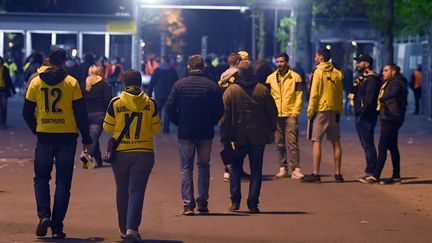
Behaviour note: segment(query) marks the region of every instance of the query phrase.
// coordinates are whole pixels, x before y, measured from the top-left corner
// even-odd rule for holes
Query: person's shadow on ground
[[[33,242],[58,242],[77,243],[85,243],[100,242],[104,242],[105,239],[101,237],[89,237],[89,238],[82,239],[84,238],[68,238],[60,239],[44,238],[40,238]]]

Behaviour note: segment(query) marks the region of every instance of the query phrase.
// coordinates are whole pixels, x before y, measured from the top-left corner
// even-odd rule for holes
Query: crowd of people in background
[[[274,56],[274,64],[261,59],[254,65],[246,51],[239,51],[219,59],[192,55],[186,60],[174,60],[164,55],[160,60],[150,56],[140,70],[124,70],[120,58],[109,59],[86,54],[82,62],[77,58],[68,58],[65,50],[55,47],[46,58],[35,52],[24,64],[24,81],[18,81],[16,65],[9,59],[0,58],[0,128],[6,128],[7,98],[18,91],[26,96],[22,115],[28,126],[37,137],[35,153],[35,189],[39,223],[36,230],[37,236],[45,236],[50,226],[55,239],[64,238],[63,223],[68,206],[78,131],[81,135],[84,153],[88,154],[98,168],[105,162],[111,162],[117,189],[116,198],[120,235],[122,239],[140,240],[139,229],[146,185],[155,162],[153,138],[162,127],[163,133],[170,133],[170,122],[177,127],[183,215],[195,215],[195,208],[201,213],[209,213],[210,157],[214,135],[214,127],[219,126],[222,159],[225,166],[223,178],[230,186],[230,211],[238,211],[241,205],[241,179],[248,179],[250,183],[247,204],[250,213],[260,213],[259,202],[262,179],[263,158],[266,145],[275,142],[279,168],[274,179],[289,178],[306,183],[321,183],[320,168],[322,150],[321,145],[324,135],[332,143],[335,168],[334,181],[343,184],[340,122],[342,115],[352,115],[355,119],[355,125],[365,156],[365,171],[356,179],[363,183],[395,184],[401,182],[398,143],[398,133],[405,120],[408,86],[413,89],[415,96],[415,115],[420,112],[421,85],[422,75],[420,65],[413,74],[410,82],[402,75],[398,66],[390,63],[384,66],[381,74],[373,70],[373,57],[363,52],[355,58],[356,72],[348,68],[343,71],[334,66],[330,49],[322,48],[315,52],[315,70],[308,76],[298,62],[293,68],[289,64],[289,57],[285,52]],[[305,103],[307,104],[307,138],[312,142],[312,172],[304,176],[301,166],[299,139],[299,119]],[[103,130],[112,134],[111,150],[104,160],[98,140]],[[57,175],[54,208],[50,209],[49,183],[54,161]],[[391,153],[393,169],[391,178],[381,181],[381,175],[387,156],[387,150]],[[198,173],[198,193],[195,199],[193,175],[196,153]],[[377,150],[374,141],[374,134],[377,121],[382,125]],[[250,175],[243,170],[245,155],[249,158]],[[151,75],[150,82],[143,86],[143,75]]]

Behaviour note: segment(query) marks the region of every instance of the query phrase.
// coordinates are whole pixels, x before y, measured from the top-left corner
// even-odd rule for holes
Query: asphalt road
[[[189,217],[179,215],[182,207],[176,134],[161,134],[156,137],[156,161],[147,189],[140,233],[146,242],[371,242],[432,242],[432,198],[431,193],[432,177],[431,160],[432,124],[423,117],[409,115],[400,135],[403,184],[394,186],[364,185],[354,181],[355,176],[362,173],[364,166],[364,156],[354,129],[353,121],[345,116],[342,120],[343,171],[346,183],[340,184],[334,183],[331,145],[326,141],[323,147],[322,170],[323,184],[303,184],[291,179],[272,180],[278,169],[277,157],[274,144],[267,146],[265,155],[264,178],[260,200],[261,214],[248,215],[245,202],[249,182],[242,183],[243,199],[239,213],[232,213],[227,210],[229,199],[229,186],[222,180],[223,166],[218,154],[220,147],[216,137],[213,143],[209,208],[211,214]],[[22,102],[14,97],[9,104],[9,130],[0,130],[0,242],[56,242],[48,238],[37,239],[34,232],[38,221],[35,207],[32,162],[35,138],[26,127],[21,117]],[[73,182],[71,199],[64,229],[68,238],[63,242],[119,242],[115,201],[115,186],[112,172],[109,166],[93,170],[81,169],[81,162],[77,159]],[[304,139],[306,122],[303,116],[300,122],[300,133],[301,165],[304,173],[311,173],[311,143]],[[388,160],[383,176],[388,178],[391,174],[391,164]],[[101,142],[105,143],[107,136]]]

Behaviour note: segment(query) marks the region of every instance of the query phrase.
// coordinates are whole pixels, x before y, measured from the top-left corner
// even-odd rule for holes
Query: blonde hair
[[[88,92],[91,90],[92,86],[92,81],[98,79],[100,79],[102,74],[102,69],[100,65],[91,65],[89,68],[88,72],[88,76],[86,79],[86,91]]]

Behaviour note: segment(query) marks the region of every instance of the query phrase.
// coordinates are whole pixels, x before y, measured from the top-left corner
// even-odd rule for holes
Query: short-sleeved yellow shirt
[[[77,126],[72,107],[72,102],[83,98],[80,87],[76,79],[68,75],[63,81],[55,85],[49,85],[46,83],[38,76],[31,80],[26,96],[26,100],[36,103],[36,109],[37,107],[36,115],[37,127],[35,131],[45,133],[77,133],[78,131]]]

